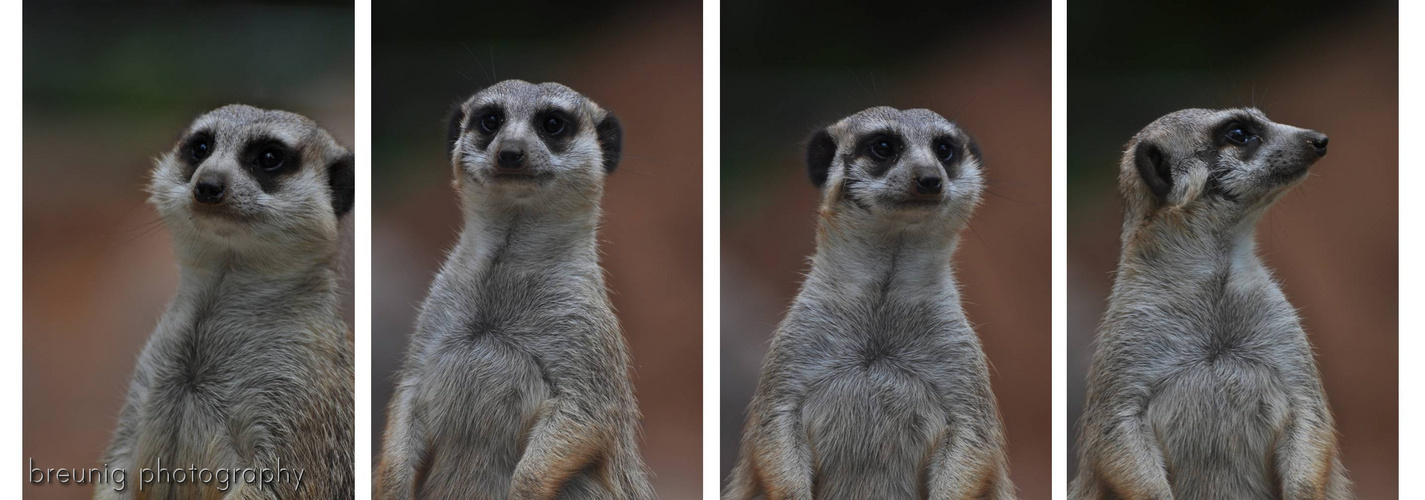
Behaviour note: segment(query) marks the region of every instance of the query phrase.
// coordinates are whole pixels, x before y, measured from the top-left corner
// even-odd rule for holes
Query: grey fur
[[[108,484],[96,487],[95,499],[148,498],[353,498],[353,359],[350,333],[340,316],[337,266],[341,234],[328,181],[328,166],[351,154],[312,121],[292,113],[232,104],[198,117],[183,136],[206,130],[214,134],[213,151],[187,176],[182,141],[157,161],[148,190],[172,235],[180,267],[180,288],[139,357],[127,397],[105,460],[111,467],[127,469],[131,484],[139,481],[138,469],[162,461],[165,467],[277,468],[302,469],[304,479],[266,486],[242,485],[222,493],[215,485],[153,483],[138,493],[136,483],[117,493]],[[264,192],[247,169],[240,147],[259,136],[281,140],[301,154],[301,167],[280,178],[281,190]],[[194,199],[193,183],[203,175],[228,175],[228,199],[217,209],[200,209]]]
[[[459,241],[433,283],[422,308],[390,409],[383,454],[376,476],[377,498],[572,499],[650,499],[654,497],[638,448],[639,413],[628,374],[629,356],[607,296],[595,242],[608,157],[619,144],[600,144],[599,124],[616,123],[609,112],[564,85],[510,80],[496,84],[470,97],[455,113],[451,160],[466,222]],[[539,110],[562,108],[578,130],[559,146],[545,139],[534,120]],[[522,143],[528,164],[523,169],[537,180],[498,179],[496,152]],[[477,129],[479,110],[500,106],[505,120],[493,135]]]
[[[980,197],[983,186],[978,149],[968,135],[933,111],[876,107],[847,117],[814,136],[808,155],[814,183],[826,167],[817,250],[802,288],[773,338],[744,432],[740,457],[723,495],[726,500],[785,499],[1013,498],[1003,428],[989,381],[988,363],[963,311],[950,262],[959,237]],[[930,206],[904,207],[916,176],[945,175],[944,189]],[[881,131],[902,138],[905,147],[891,160],[876,163],[866,155],[863,138]],[[940,137],[954,141],[954,160],[942,165],[933,148]]]
[[[1126,201],[1120,261],[1088,381],[1086,407],[1081,421],[1079,470],[1069,495],[1075,499],[1338,499],[1353,498],[1338,453],[1333,424],[1310,345],[1296,313],[1255,252],[1254,232],[1257,221],[1272,203],[1303,178],[1321,154],[1309,141],[1326,137],[1318,133],[1272,122],[1256,109],[1205,110],[1189,109],[1166,115],[1146,127],[1129,142],[1120,167],[1120,189]],[[1174,181],[1163,197],[1153,194],[1136,165],[1140,154],[1154,151]],[[1249,146],[1230,143],[1223,134],[1235,124],[1248,124],[1259,140]]]

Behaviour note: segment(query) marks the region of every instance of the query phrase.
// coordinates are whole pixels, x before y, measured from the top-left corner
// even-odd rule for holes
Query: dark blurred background
[[[1396,498],[1397,477],[1397,17],[1393,2],[1267,1],[1223,4],[1075,0],[1069,10],[1068,414],[1073,437],[1083,401],[1083,386],[1097,324],[1104,309],[1118,255],[1122,207],[1116,179],[1122,148],[1131,136],[1157,117],[1182,108],[1259,107],[1274,121],[1322,131],[1331,137],[1331,152],[1315,166],[1310,177],[1271,208],[1258,227],[1259,251],[1300,313],[1314,347],[1340,435],[1344,462],[1361,498]],[[1075,474],[1077,454],[1072,443],[1069,478]]]
[[[23,451],[39,467],[98,467],[117,418],[136,357],[177,288],[177,269],[168,235],[143,193],[154,158],[171,147],[182,130],[199,114],[226,104],[239,103],[298,112],[317,121],[350,147],[354,133],[354,15],[349,2],[306,1],[299,5],[235,2],[128,4],[97,2],[27,2],[24,7],[23,268]],[[26,485],[26,498],[91,498],[93,489],[88,485]],[[351,219],[346,221],[346,317],[351,322]]]
[[[618,115],[624,128],[624,158],[607,182],[600,244],[612,299],[632,352],[633,380],[644,419],[644,456],[655,475],[652,481],[661,499],[697,498],[701,482],[701,80],[701,4],[697,2],[622,2],[616,6],[590,2],[385,2],[373,5],[373,329],[373,452],[379,454],[387,406],[418,310],[433,277],[462,226],[444,143],[446,120],[452,106],[492,82],[511,78],[564,83]]]
[[[991,380],[1007,427],[1013,479],[1023,499],[1050,498],[1050,164],[1051,40],[1050,5],[1047,1],[883,3],[736,0],[722,2],[722,124],[721,477],[724,481],[737,458],[741,429],[770,337],[795,295],[814,249],[819,195],[804,172],[804,140],[818,128],[873,105],[931,109],[960,124],[977,139],[984,154],[989,190],[962,237],[954,265],[962,284],[964,306],[992,365]]]

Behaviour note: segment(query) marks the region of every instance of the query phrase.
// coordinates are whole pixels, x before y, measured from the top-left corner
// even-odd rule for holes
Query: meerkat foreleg
[[[1333,429],[1328,423],[1295,412],[1276,449],[1276,466],[1280,475],[1282,496],[1285,500],[1332,500],[1350,497],[1344,480],[1338,479],[1339,468]]]
[[[142,376],[135,376],[130,385],[129,396],[121,411],[116,428],[105,456],[105,463],[113,470],[123,470],[128,477],[138,477],[138,471],[133,468],[134,459],[133,455],[138,422],[139,403],[145,396],[147,387]],[[133,498],[132,490],[128,488],[123,491],[116,491],[111,487],[100,487],[95,489],[94,500],[112,500]]]
[[[749,427],[752,434],[753,446],[750,452],[751,473],[756,483],[760,484],[762,492],[767,500],[812,500],[812,480],[814,473],[810,450],[796,410],[789,405],[779,408],[775,407],[760,421],[753,421]]]
[[[422,458],[426,453],[426,446],[424,438],[418,428],[411,412],[412,405],[406,387],[398,385],[388,418],[381,459],[376,474],[374,488],[375,498],[384,500],[413,499],[418,485],[414,483]]]
[[[598,425],[596,420],[567,397],[557,397],[546,402],[530,433],[524,453],[516,465],[511,483],[510,500],[553,500],[560,492],[561,488],[577,474],[598,460],[609,447],[613,431]]]
[[[1107,490],[1126,500],[1171,500],[1173,496],[1166,472],[1163,455],[1150,430],[1148,424],[1141,416],[1141,410],[1116,412],[1111,421],[1105,423],[1107,429],[1098,436],[1097,447],[1093,454],[1097,467],[1099,479]]]
[[[928,498],[932,500],[943,500],[969,498],[1014,499],[1013,490],[1007,487],[1008,481],[1000,462],[990,447],[965,437],[984,434],[966,425],[958,425],[947,430],[940,438],[933,452],[927,472]]]

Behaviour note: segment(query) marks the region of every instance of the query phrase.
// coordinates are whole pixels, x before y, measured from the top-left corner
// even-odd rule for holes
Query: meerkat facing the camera
[[[816,250],[803,286],[773,338],[745,426],[740,457],[723,496],[729,500],[769,499],[912,498],[1013,498],[1002,423],[990,385],[987,360],[963,310],[951,263],[959,235],[980,200],[983,184],[980,153],[974,141],[957,126],[930,110],[877,107],[858,112],[812,135],[806,158],[812,181],[822,192]]]
[[[1125,202],[1120,261],[1088,379],[1086,406],[1081,420],[1079,472],[1071,487],[1071,499],[1341,499],[1353,496],[1340,459],[1332,419],[1310,345],[1297,314],[1255,251],[1255,224],[1272,203],[1307,176],[1310,166],[1326,154],[1327,137],[1320,133],[1273,122],[1257,109],[1188,110],[1171,113],[1153,122],[1131,139],[1121,162],[1119,183]]]
[[[180,269],[180,288],[139,357],[105,461],[138,480],[138,468],[163,466],[173,468],[280,468],[303,471],[302,481],[230,485],[160,482],[118,492],[106,485],[97,486],[94,498],[351,498],[353,494],[354,363],[351,337],[339,311],[340,218],[353,206],[354,163],[351,153],[311,120],[293,113],[232,104],[200,116],[189,127],[178,144],[158,159],[149,186],[150,198],[171,233]]]
[[[389,411],[383,453],[376,475],[377,498],[646,499],[654,498],[638,448],[639,413],[629,378],[629,354],[610,304],[598,258],[596,235],[605,178],[619,163],[622,130],[615,116],[570,88],[557,84],[506,80],[476,93],[457,108],[449,124],[448,150],[463,211],[464,229],[424,301]]]

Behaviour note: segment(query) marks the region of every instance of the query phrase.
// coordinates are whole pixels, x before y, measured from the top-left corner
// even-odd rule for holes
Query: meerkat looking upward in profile
[[[565,85],[507,80],[476,93],[457,108],[449,124],[448,149],[464,217],[464,228],[423,304],[390,407],[382,458],[375,476],[378,499],[438,498],[513,499],[653,499],[638,447],[639,414],[628,374],[630,358],[608,299],[595,241],[604,181],[620,160],[621,128],[614,115]]]
[[[1309,167],[1326,154],[1328,138],[1320,133],[1273,122],[1257,109],[1202,110],[1190,108],[1163,116],[1139,132],[1128,144],[1120,165],[1119,186],[1125,200],[1121,255],[1108,307],[1100,326],[1079,437],[1079,469],[1069,495],[1075,499],[1344,499],[1352,496],[1340,459],[1331,415],[1309,343],[1296,312],[1255,252],[1255,225],[1271,204],[1308,175]]]
[[[354,162],[352,154],[312,121],[292,113],[231,104],[200,116],[187,129],[176,146],[159,158],[149,186],[150,198],[171,233],[180,270],[180,288],[140,355],[105,461],[137,480],[141,468],[224,468],[279,468],[301,473],[301,482],[204,484],[196,477],[184,482],[158,482],[117,492],[107,485],[98,485],[94,498],[255,498],[320,499],[353,497],[353,342],[339,311],[338,271],[340,219],[353,205]]]
[[[1013,498],[1002,424],[989,382],[988,363],[963,311],[951,263],[959,235],[980,200],[983,187],[980,153],[974,141],[959,127],[930,110],[877,107],[854,114],[812,135],[806,155],[811,179],[822,192],[816,252],[804,284],[772,341],[745,427],[740,457],[723,496],[726,500],[897,499]]]

